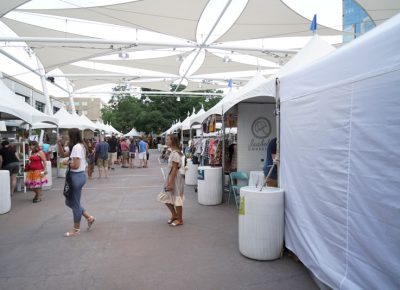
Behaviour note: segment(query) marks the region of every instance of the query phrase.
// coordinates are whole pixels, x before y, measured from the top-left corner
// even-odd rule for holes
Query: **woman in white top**
[[[69,162],[71,177],[72,188],[71,192],[69,196],[66,200],[66,205],[72,209],[74,222],[73,229],[65,233],[65,236],[69,237],[78,235],[80,231],[80,227],[81,217],[83,216],[87,219],[88,227],[87,228],[89,231],[95,220],[95,218],[86,211],[80,204],[81,196],[82,189],[87,180],[85,170],[87,165],[86,158],[86,149],[81,137],[79,129],[70,129],[69,132],[70,157]]]

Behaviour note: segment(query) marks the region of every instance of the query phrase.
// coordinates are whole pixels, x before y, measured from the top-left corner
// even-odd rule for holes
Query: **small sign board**
[[[200,180],[204,180],[205,176],[205,174],[204,170],[198,170],[198,178],[196,179]]]

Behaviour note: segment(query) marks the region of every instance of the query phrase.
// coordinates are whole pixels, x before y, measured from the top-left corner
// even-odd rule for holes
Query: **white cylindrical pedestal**
[[[194,164],[192,163],[192,159],[188,159],[187,162],[187,168],[188,168],[185,175],[185,184],[188,185],[197,185],[198,171],[198,164]]]
[[[8,170],[0,170],[0,214],[4,214],[10,211],[11,210],[11,206],[10,185],[10,174]]]
[[[44,177],[46,177],[48,181],[47,184],[43,185],[43,190],[50,190],[52,187],[52,168],[51,163],[50,161],[46,161],[46,167],[47,175]]]
[[[222,203],[222,167],[199,166],[198,169],[198,202],[203,205],[217,205]]]
[[[284,189],[269,187],[264,187],[262,191],[254,186],[241,187],[240,194],[241,200],[239,212],[239,251],[246,257],[258,260],[272,260],[280,257],[283,245],[284,227]]]

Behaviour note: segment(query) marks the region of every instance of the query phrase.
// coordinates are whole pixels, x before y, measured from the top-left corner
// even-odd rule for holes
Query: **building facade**
[[[72,98],[74,99],[75,110],[79,115],[84,114],[91,120],[93,121],[102,120],[101,111],[104,105],[104,102],[98,97],[83,98],[77,97]],[[59,98],[64,104],[65,102],[65,108],[68,112],[72,112],[72,107],[69,98]]]
[[[374,22],[368,14],[356,1],[352,0],[343,0],[343,29],[344,31],[352,33],[351,35],[343,35],[343,43],[349,42],[375,27],[376,26]]]
[[[25,102],[29,104],[33,107],[42,112],[46,113],[46,101],[45,97],[42,92],[40,92],[10,77],[3,75],[4,79],[2,80],[7,87],[17,95],[24,99]],[[60,108],[64,106],[64,103],[60,100],[50,96],[50,102],[54,113],[56,113]]]

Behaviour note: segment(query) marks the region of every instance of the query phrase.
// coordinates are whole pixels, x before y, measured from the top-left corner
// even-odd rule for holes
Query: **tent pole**
[[[222,128],[222,139],[221,137],[222,145],[222,160],[221,158],[222,166],[222,195],[224,199],[225,183],[225,144],[225,118],[223,109],[223,105],[222,107]]]
[[[56,157],[57,173],[57,177],[61,176],[60,175],[59,168],[60,170],[59,165],[60,162],[59,157],[59,148],[58,144],[59,132],[59,128],[57,124],[56,135],[57,133],[56,144],[57,145],[56,148],[57,148],[56,153]]]
[[[69,97],[72,114],[76,113],[75,105],[74,103],[73,96],[70,92],[69,94]]]
[[[166,42],[158,41],[157,40],[153,41],[147,40],[148,41],[132,40],[103,39],[93,38],[69,38],[47,37],[22,37],[0,36],[0,42],[6,42],[10,43],[23,42],[46,43],[69,44],[84,44],[125,45],[132,46],[129,48],[140,46],[152,46],[170,48],[170,47],[183,48],[199,48],[199,44],[190,42],[178,42],[174,43],[170,41]],[[262,47],[255,48],[239,46],[223,46],[223,50],[245,51],[254,52],[264,52],[283,53],[296,54],[299,49],[281,49]],[[220,45],[212,44],[208,45],[204,44],[208,49],[221,49]]]
[[[280,181],[279,183],[280,177],[280,128],[280,82],[279,78],[276,78],[275,87],[276,108],[276,134],[277,140],[276,157],[278,162],[276,163],[278,176],[277,183],[278,181],[278,188],[280,185]]]
[[[25,68],[29,71],[39,76],[40,77],[42,76],[41,73],[38,72],[13,56],[7,52],[0,48],[0,53],[4,55],[8,58]],[[55,83],[53,83],[53,85],[65,92],[69,94],[69,91],[64,88],[61,86]]]

